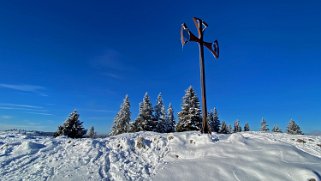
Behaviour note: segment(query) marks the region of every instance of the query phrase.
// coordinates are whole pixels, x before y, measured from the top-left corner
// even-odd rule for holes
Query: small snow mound
[[[228,141],[236,144],[238,143],[245,144],[245,138],[242,134],[238,133],[233,133],[233,135],[232,133],[228,139]]]
[[[27,141],[23,142],[13,151],[13,154],[17,154],[18,155],[34,153],[38,151],[40,149],[45,147],[45,145],[33,142]]]

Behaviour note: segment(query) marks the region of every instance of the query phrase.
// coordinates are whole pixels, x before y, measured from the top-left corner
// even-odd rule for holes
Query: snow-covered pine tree
[[[92,125],[88,132],[88,137],[91,138],[95,138],[96,137],[96,133],[93,126]]]
[[[244,131],[250,131],[250,128],[248,123],[246,123],[244,127]]]
[[[297,125],[293,119],[291,119],[288,125],[287,129],[287,133],[290,134],[296,134],[303,135],[303,134],[299,126],[300,125]]]
[[[153,116],[153,108],[149,97],[147,92],[146,92],[142,102],[140,104],[139,114],[135,122],[135,127],[136,131],[156,131],[157,123]]]
[[[183,97],[182,108],[181,112],[178,113],[179,119],[179,120],[176,126],[176,131],[180,132],[184,131],[199,130],[201,129],[201,116],[200,103],[198,98],[192,86],[190,86],[185,92],[185,96]]]
[[[209,124],[210,128],[212,132],[219,132],[220,128],[220,123],[221,125],[219,118],[218,119],[218,114],[216,108],[214,108],[212,113],[211,111],[208,116]]]
[[[79,115],[77,111],[75,109],[66,120],[62,126],[59,126],[57,131],[54,135],[55,137],[63,135],[67,136],[71,138],[81,138],[86,134],[87,130],[84,129],[82,124],[84,123],[79,120]]]
[[[269,131],[269,129],[265,119],[263,118],[262,118],[260,131],[267,132]]]
[[[279,125],[274,125],[273,130],[272,128],[272,132],[275,132],[282,133],[282,130],[277,126]]]
[[[132,122],[130,122],[128,130],[129,133],[137,132],[137,127],[136,129],[137,125],[136,127],[136,121]]]
[[[128,132],[129,131],[130,115],[131,117],[130,107],[130,103],[128,95],[126,95],[121,106],[119,111],[115,117],[114,119],[114,123],[110,135],[116,135]]]
[[[157,122],[157,127],[156,131],[161,133],[165,133],[167,131],[166,116],[165,107],[163,103],[163,100],[160,92],[157,98],[157,102],[154,109],[154,117]]]
[[[229,129],[225,122],[226,121],[222,121],[222,123],[219,133],[226,134],[230,133]]]
[[[175,132],[175,122],[174,113],[171,103],[170,103],[167,110],[166,118],[166,122],[167,128],[166,133],[173,132]]]
[[[242,131],[242,129],[240,125],[239,120],[236,120],[234,123],[233,133],[240,132]]]

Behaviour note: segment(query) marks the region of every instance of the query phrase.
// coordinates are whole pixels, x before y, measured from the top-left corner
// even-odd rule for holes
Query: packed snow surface
[[[0,180],[112,180],[234,180],[239,181],[262,180],[311,180],[321,181],[321,136],[291,135],[280,133],[243,132],[227,135],[219,134],[203,135],[198,132],[187,132],[163,134],[150,132],[131,133],[105,138],[92,139],[88,138],[80,139],[72,139],[64,137],[55,138],[44,136],[40,136],[32,132],[27,133],[11,132],[0,132]]]

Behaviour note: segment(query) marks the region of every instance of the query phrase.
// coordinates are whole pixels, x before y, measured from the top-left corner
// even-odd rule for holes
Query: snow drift
[[[209,135],[203,135],[197,132],[187,132],[163,134],[148,132],[129,133],[102,139],[71,139],[64,137],[55,138],[37,135],[32,133],[24,134],[16,132],[0,132],[0,180],[247,180],[306,180],[310,179],[321,180],[321,146],[321,136],[290,135],[278,133],[245,132],[228,135],[215,134]]]

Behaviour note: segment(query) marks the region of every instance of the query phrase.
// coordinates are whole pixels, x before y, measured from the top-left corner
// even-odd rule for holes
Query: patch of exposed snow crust
[[[310,179],[321,180],[321,147],[317,145],[321,143],[321,136],[291,135],[280,133],[243,132],[229,135],[217,134],[208,135],[197,132],[185,132],[164,134],[148,132],[129,133],[102,139],[92,139],[88,138],[80,139],[72,139],[64,137],[54,138],[31,133],[9,132],[0,132],[0,180],[239,180],[243,181],[254,180],[306,180]]]

